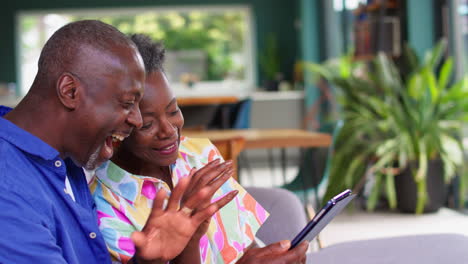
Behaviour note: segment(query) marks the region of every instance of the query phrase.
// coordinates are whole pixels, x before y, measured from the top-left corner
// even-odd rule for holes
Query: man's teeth
[[[125,137],[120,135],[113,134],[112,137],[113,142],[122,141],[123,141]]]

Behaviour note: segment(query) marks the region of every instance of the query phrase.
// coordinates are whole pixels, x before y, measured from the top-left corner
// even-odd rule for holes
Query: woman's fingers
[[[221,163],[220,159],[217,159],[210,162],[201,168],[197,170],[193,177],[193,183],[198,183],[199,179],[207,172],[211,170],[217,166],[221,164]]]
[[[285,261],[287,263],[295,261],[300,263],[305,257],[305,255],[309,246],[309,245],[308,241],[305,241],[303,242],[293,249],[290,250],[281,257],[281,259]]]
[[[215,213],[235,198],[239,191],[235,190],[230,192],[226,195],[220,199],[213,203],[207,207],[200,210],[196,210],[193,216],[196,220],[200,223],[207,219],[211,218]]]
[[[178,210],[179,208],[180,202],[188,186],[190,181],[190,177],[185,177],[180,179],[178,183],[174,188],[172,192],[168,202],[167,209],[165,210]]]
[[[191,169],[188,176],[185,176],[190,179],[189,186],[188,185],[188,190],[192,189],[194,185],[193,182],[194,184],[194,179],[193,181],[194,176],[197,171],[197,169],[195,167]]]
[[[266,254],[262,255],[265,256],[275,256],[274,261],[270,262],[273,264],[280,263],[301,263],[301,262],[305,257],[305,255],[309,245],[308,241],[304,241],[296,247],[294,249],[288,250],[290,246],[289,242],[289,246],[285,247],[278,248],[276,247],[272,250]]]
[[[290,248],[291,244],[292,243],[288,240],[283,240],[266,246],[258,250],[257,256],[260,257],[264,256],[281,254],[285,252]]]
[[[157,193],[154,201],[153,204],[152,212],[158,210],[163,210],[164,202],[167,196],[167,193],[165,189],[161,188]]]
[[[285,240],[272,244],[262,248],[255,248],[247,250],[244,255],[246,259],[241,259],[240,263],[267,263],[271,264],[290,263],[300,263],[304,261],[306,256],[305,256],[308,246],[308,242],[306,241],[302,243],[294,249],[289,250],[291,244],[289,240]]]
[[[149,216],[143,229],[144,232],[151,224],[164,210],[163,206],[166,198],[167,197],[167,193],[164,189],[160,189],[157,193]]]
[[[184,206],[185,206],[199,210],[203,209],[209,205],[214,194],[232,175],[235,169],[230,168],[217,178],[213,180],[210,184],[202,188],[184,202]]]
[[[136,231],[131,234],[131,240],[132,240],[134,244],[137,249],[142,247],[146,245],[147,241],[146,236],[143,232]]]
[[[227,171],[232,168],[232,160],[230,160],[223,163],[221,163],[211,170],[207,172],[201,177],[200,178],[197,184],[198,186],[203,187],[205,186],[217,178],[221,175],[222,175]]]
[[[207,184],[210,188],[210,189],[214,190],[213,194],[231,177],[232,177],[234,172],[234,169],[235,168],[231,167],[228,169],[222,174],[218,177],[213,179]]]

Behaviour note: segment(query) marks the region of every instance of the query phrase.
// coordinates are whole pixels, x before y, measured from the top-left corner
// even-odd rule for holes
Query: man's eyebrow
[[[176,97],[174,97],[166,107],[166,110],[175,103],[176,103],[177,99],[176,101]]]
[[[141,98],[142,95],[141,92],[133,91],[135,92],[125,92],[120,94],[119,96],[121,96],[123,98],[127,98],[131,96],[137,98],[135,99]]]

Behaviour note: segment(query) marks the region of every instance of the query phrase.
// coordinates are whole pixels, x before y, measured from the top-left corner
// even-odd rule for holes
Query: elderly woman
[[[140,105],[144,125],[121,143],[111,162],[106,163],[97,170],[94,179],[90,184],[96,204],[99,218],[99,224],[114,262],[126,263],[136,250],[130,237],[132,232],[141,230],[147,219],[157,193],[163,190],[169,194],[181,178],[192,177],[188,192],[198,190],[206,185],[219,184],[232,174],[232,162],[223,162],[218,150],[206,139],[191,139],[180,136],[184,120],[174,95],[170,88],[162,67],[164,56],[164,50],[161,44],[154,43],[145,35],[135,35],[131,37],[137,46],[143,58],[147,73],[145,87],[145,93]],[[172,263],[260,263],[259,261],[266,263],[297,263],[305,260],[306,243],[289,251],[289,241],[284,241],[262,248],[250,248],[256,232],[269,215],[235,180],[230,177],[213,196],[214,201],[234,191],[239,194],[233,200],[213,216],[211,221],[205,222],[200,226],[179,255],[174,259]],[[193,208],[204,208],[204,205],[184,205],[187,213],[192,213]]]

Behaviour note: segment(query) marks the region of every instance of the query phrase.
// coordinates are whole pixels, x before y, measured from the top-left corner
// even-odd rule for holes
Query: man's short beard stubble
[[[100,146],[93,152],[86,163],[84,167],[87,170],[93,170],[97,168],[99,164],[97,164],[99,161],[99,155],[102,148],[102,146]]]

